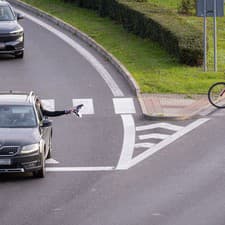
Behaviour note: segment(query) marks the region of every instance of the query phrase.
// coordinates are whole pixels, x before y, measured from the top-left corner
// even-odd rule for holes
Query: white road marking
[[[157,144],[153,143],[136,143],[134,147],[137,148],[149,148]]]
[[[116,83],[110,74],[104,67],[93,55],[80,45],[62,32],[49,25],[34,17],[29,14],[28,14],[23,11],[16,9],[16,11],[21,13],[25,15],[28,19],[41,26],[51,32],[55,35],[57,36],[73,48],[90,63],[101,76],[108,86],[115,97],[120,97],[124,96],[123,92],[122,91]]]
[[[153,134],[140,135],[139,138],[141,140],[152,139],[150,138],[157,139],[165,139],[169,136],[171,135],[162,134],[158,133],[151,133]]]
[[[113,167],[46,167],[46,171],[49,172],[77,172],[82,171],[80,172],[85,171],[83,172],[88,171],[86,172],[93,171],[112,171],[116,169]]]
[[[58,164],[60,163],[56,160],[52,158],[48,159],[44,162],[47,164]]]
[[[199,119],[185,127],[179,131],[174,134],[170,136],[166,139],[157,144],[151,148],[142,153],[134,158],[129,162],[129,164],[128,168],[130,168],[134,166],[162,149],[166,146],[170,144],[179,138],[183,136],[191,131],[196,128],[203,124],[209,120],[208,118],[202,118],[204,119]]]
[[[72,102],[73,102],[73,106],[80,105],[78,104],[82,104],[85,105],[81,108],[80,113],[83,115],[87,115],[94,114],[94,110],[93,101],[92,99],[73,99]]]
[[[42,99],[41,102],[44,108],[45,109],[51,111],[55,111],[55,100],[53,99]]]
[[[182,126],[173,125],[168,123],[158,123],[149,125],[141,126],[136,127],[136,131],[142,131],[151,129],[160,128],[166,129],[170,130],[177,131],[183,128]]]
[[[113,101],[115,112],[117,114],[131,114],[136,113],[134,103],[132,98],[114,98]]]
[[[121,153],[119,161],[117,165],[116,169],[128,169],[128,164],[132,158],[134,149],[135,141],[135,127],[134,120],[132,116],[133,115],[121,115],[121,116],[123,123],[124,131],[123,144]]]

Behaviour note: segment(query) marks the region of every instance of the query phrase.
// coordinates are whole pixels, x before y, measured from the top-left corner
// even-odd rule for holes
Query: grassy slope
[[[60,0],[22,0],[42,9],[58,17],[75,26],[93,38],[121,61],[129,70],[137,81],[141,88],[142,92],[157,93],[183,93],[187,94],[202,93],[206,93],[207,90],[211,83],[224,78],[223,72],[214,73],[210,72],[206,73],[202,73],[202,68],[194,68],[179,64],[174,58],[169,55],[156,43],[148,40],[144,40],[123,30],[122,26],[107,18],[100,18],[95,12],[85,9],[78,8],[74,5],[62,3]],[[175,0],[151,0],[152,1],[161,2],[163,5],[163,1],[167,4],[171,4],[169,7],[176,8]],[[202,19],[189,17],[186,19],[191,23],[196,20],[195,25],[200,26]],[[219,65],[220,69],[225,67],[224,60],[220,60]],[[219,42],[219,48],[225,49],[225,46]],[[224,23],[224,19],[220,19],[219,26]],[[225,30],[220,34],[225,36]]]

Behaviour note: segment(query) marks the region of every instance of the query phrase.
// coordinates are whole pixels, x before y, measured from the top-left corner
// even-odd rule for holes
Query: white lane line
[[[41,102],[44,108],[45,109],[50,111],[54,111],[55,109],[55,100],[53,99],[42,99]]]
[[[170,130],[177,131],[183,128],[182,126],[173,125],[168,123],[158,123],[149,125],[141,126],[136,127],[136,131],[142,131],[151,129],[160,128],[166,129]]]
[[[157,139],[165,139],[171,135],[162,134],[158,133],[151,133],[153,134],[141,135],[140,134],[139,139],[141,140],[152,139],[150,138]]]
[[[183,129],[170,136],[166,139],[162,141],[156,145],[142,153],[137,156],[131,160],[129,164],[129,168],[134,166],[162,149],[166,146],[170,144],[179,138],[183,136],[189,132],[203,124],[209,120],[208,118],[202,118],[204,119],[199,119],[196,121],[183,128]]]
[[[49,25],[34,17],[29,14],[28,14],[23,11],[17,9],[15,10],[23,14],[30,20],[46,29],[51,32],[57,36],[72,47],[73,48],[89,62],[101,76],[104,80],[108,86],[115,97],[119,97],[124,96],[123,92],[122,91],[118,86],[109,73],[104,67],[93,55],[80,45],[60,31]]]
[[[85,171],[83,172],[88,171],[86,172],[91,171],[89,172],[94,171],[112,171],[116,169],[113,167],[46,167],[46,171],[49,172],[80,172]]]
[[[131,114],[136,113],[136,112],[133,100],[132,98],[115,98],[113,99],[114,109],[116,114]]]
[[[123,123],[124,131],[123,144],[121,153],[119,161],[117,165],[116,169],[128,169],[128,167],[129,163],[132,158],[134,149],[135,141],[135,127],[134,120],[132,116],[133,115],[121,115],[121,116]]]
[[[74,106],[81,104],[85,105],[81,108],[80,113],[83,115],[89,115],[94,114],[94,109],[93,100],[91,99],[72,99],[73,105]]]
[[[155,145],[157,144],[154,143],[136,143],[134,147],[137,148],[150,148]]]

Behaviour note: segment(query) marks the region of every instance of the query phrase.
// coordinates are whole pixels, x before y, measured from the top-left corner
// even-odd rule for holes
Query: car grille
[[[11,156],[15,155],[18,151],[19,147],[17,146],[4,146],[0,147],[0,156]]]
[[[15,41],[22,35],[16,35],[4,34],[0,34],[0,42],[5,42],[3,43],[14,41]]]

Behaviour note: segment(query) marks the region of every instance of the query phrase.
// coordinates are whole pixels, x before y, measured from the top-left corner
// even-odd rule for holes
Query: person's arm
[[[55,117],[67,114],[70,114],[71,112],[71,110],[67,110],[55,111],[49,111],[42,108],[42,112],[43,116],[51,117]]]

